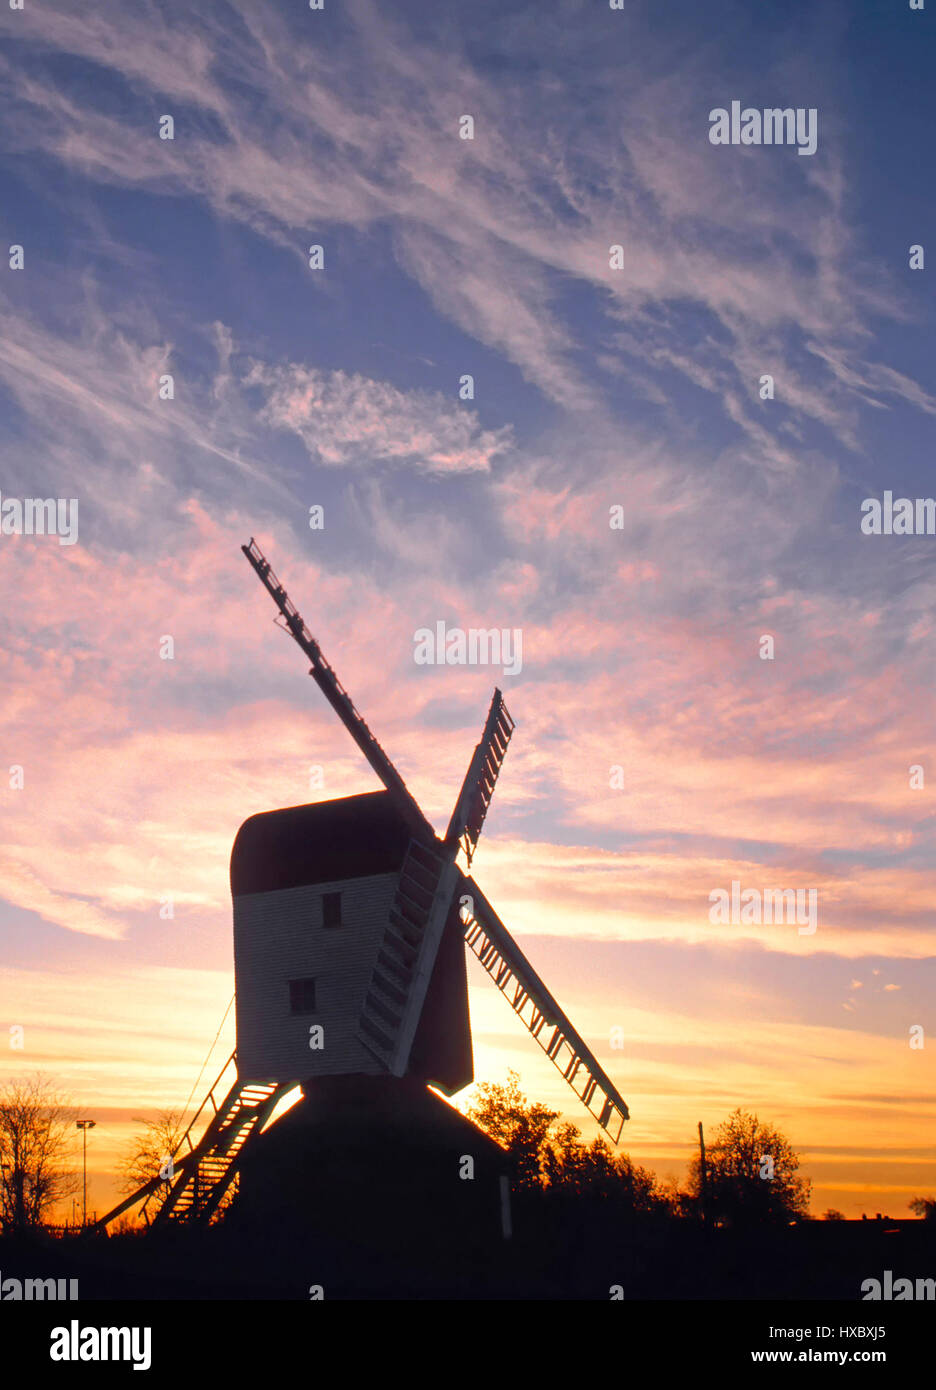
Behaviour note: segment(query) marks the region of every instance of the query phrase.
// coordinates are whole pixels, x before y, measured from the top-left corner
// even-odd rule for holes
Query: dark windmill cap
[[[273,891],[367,875],[399,871],[411,835],[388,792],[380,791],[345,798],[286,808],[251,816],[240,826],[232,851],[230,870],[231,889],[234,897]]]

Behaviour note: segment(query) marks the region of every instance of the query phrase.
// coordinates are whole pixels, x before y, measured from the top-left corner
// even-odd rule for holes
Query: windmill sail
[[[312,662],[310,672],[392,797],[414,836],[406,856],[382,944],[366,994],[358,1025],[358,1036],[371,1053],[394,1075],[404,1075],[457,881],[457,872],[449,860],[454,859],[457,846],[446,846],[443,859],[435,851],[443,847],[403,780],[355,706],[254,539],[241,548],[284,617],[289,632]]]
[[[412,831],[432,843],[437,836],[390,760],[358,711],[299,614],[256,542],[252,537],[250,543],[240,547],[283,615],[287,629],[312,663],[310,673],[386,788],[393,796],[401,813]]]
[[[397,1077],[405,1074],[436,956],[458,881],[458,869],[417,841],[412,839],[401,871],[383,940],[375,965],[359,1022],[358,1035],[365,1045]]]
[[[499,917],[471,878],[463,875],[462,892],[471,899],[473,910],[463,914],[466,942],[529,1031],[581,1100],[614,1142],[618,1143],[624,1123],[629,1117],[627,1105],[551,994],[523,955]]]
[[[476,747],[457,800],[445,837],[446,847],[462,846],[470,865],[491,799],[496,781],[514,726],[499,689],[495,689],[494,694],[480,742]]]
[[[543,1050],[616,1144],[629,1109],[595,1058],[530,965],[483,894],[453,863],[459,847],[464,849],[470,865],[514,725],[499,690],[495,691],[482,735],[470,763],[444,839],[440,840],[338,679],[254,540],[241,548],[281,612],[288,630],[313,664],[309,671],[391,795],[412,836],[358,1020],[357,1036],[376,1060],[395,1076],[405,1074],[437,954],[456,895],[468,894],[474,906],[461,917],[465,941]]]

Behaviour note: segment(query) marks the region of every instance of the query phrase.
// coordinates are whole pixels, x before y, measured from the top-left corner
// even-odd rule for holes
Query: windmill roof
[[[230,874],[233,897],[381,873],[395,872],[400,868],[411,834],[386,790],[275,810],[250,816],[239,829],[232,849]]]

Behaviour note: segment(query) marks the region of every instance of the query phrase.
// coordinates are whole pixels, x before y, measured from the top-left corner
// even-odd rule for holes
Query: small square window
[[[290,1014],[308,1014],[316,1011],[315,982],[314,978],[289,980]]]
[[[322,895],[323,924],[324,928],[335,928],[342,926],[341,901],[341,892],[330,892]]]

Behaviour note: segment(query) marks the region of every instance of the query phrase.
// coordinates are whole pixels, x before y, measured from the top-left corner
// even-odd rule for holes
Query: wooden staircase
[[[154,1228],[177,1223],[209,1223],[234,1184],[245,1147],[258,1136],[280,1100],[297,1085],[294,1081],[283,1083],[259,1083],[240,1080],[236,1074],[236,1051],[229,1058],[173,1152],[165,1158],[160,1172],[95,1223],[102,1230],[124,1212],[142,1202],[140,1212],[147,1225]],[[207,1124],[197,1141],[193,1136],[200,1131],[210,1110]]]
[[[192,1160],[174,1182],[167,1197],[153,1217],[153,1227],[175,1222],[208,1222],[216,1212],[234,1180],[243,1150],[253,1135],[259,1132],[277,1102],[289,1087],[278,1086],[274,1083],[242,1083],[238,1080],[231,1088],[192,1154]]]

